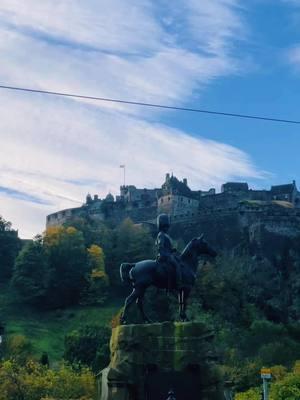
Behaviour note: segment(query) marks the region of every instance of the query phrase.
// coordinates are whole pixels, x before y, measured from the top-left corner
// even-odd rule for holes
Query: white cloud
[[[116,194],[121,183],[121,172],[118,167],[121,162],[127,164],[128,181],[138,186],[156,187],[162,183],[164,173],[171,170],[180,177],[187,176],[193,188],[208,188],[213,184],[218,186],[225,181],[240,176],[245,178],[262,177],[261,173],[252,164],[246,154],[231,146],[201,138],[195,138],[181,131],[169,128],[159,123],[151,123],[124,115],[116,116],[114,112],[85,108],[78,104],[50,99],[41,103],[39,96],[32,99],[26,94],[27,102],[17,96],[11,94],[0,101],[0,120],[5,120],[14,107],[14,124],[5,124],[1,133],[2,149],[0,182],[2,186],[12,189],[17,189],[51,203],[44,205],[20,202],[22,208],[26,217],[19,219],[23,213],[11,214],[12,208],[10,202],[1,201],[1,210],[5,216],[20,226],[22,235],[28,231],[28,215],[36,208],[39,216],[44,215],[33,227],[39,226],[39,230],[43,229],[46,214],[62,208],[78,206],[76,199],[80,202],[88,191],[105,195],[109,190]],[[79,186],[76,182],[83,182]]]
[[[243,36],[243,26],[237,0],[174,1],[174,6],[162,0],[155,3],[144,0],[133,1],[117,0],[110,1],[48,0],[41,2],[37,0],[2,0],[0,6],[0,82],[16,85],[99,96],[172,104],[184,104],[215,79],[236,72],[238,63],[231,53],[236,35]],[[186,176],[193,187],[206,188],[236,177],[255,178],[262,176],[245,153],[225,144],[194,137],[185,132],[158,123],[160,114],[137,107],[133,107],[1,91],[0,96],[0,137],[1,141],[0,186],[41,198],[45,205],[8,198],[8,194],[0,196],[0,212],[16,226],[25,237],[43,229],[46,215],[59,209],[76,206],[89,190],[103,195],[110,191],[117,192],[121,178],[120,163],[127,164],[128,182],[140,186],[156,186],[161,184],[164,173],[171,170],[180,177]]]
[[[0,7],[0,17],[12,25],[31,33],[43,34],[47,37],[54,39],[68,41],[93,49],[111,52],[118,51],[134,54],[142,50],[155,50],[158,41],[164,36],[160,27],[151,16],[151,2],[144,0],[127,1],[119,0],[88,0],[84,1],[78,0],[25,0],[2,0]]]
[[[174,0],[171,7],[168,6],[169,3],[164,1],[165,5],[167,25],[173,27],[177,33],[176,38],[178,43],[184,43],[185,46],[192,41],[192,46],[207,52],[219,55],[229,52],[235,40],[244,38],[246,31],[241,12],[241,2],[237,0],[184,0]]]

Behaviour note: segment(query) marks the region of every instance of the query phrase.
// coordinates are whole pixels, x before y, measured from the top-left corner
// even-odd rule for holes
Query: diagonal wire
[[[222,116],[240,118],[260,120],[272,122],[275,122],[291,124],[300,124],[300,121],[273,117],[245,114],[223,112],[219,111],[202,109],[171,106],[160,104],[134,101],[117,99],[84,95],[67,93],[36,89],[21,87],[17,87],[4,85],[0,85],[0,89],[19,91],[34,93],[67,97],[92,100],[105,102],[116,103],[131,105],[148,107],[164,109],[187,112],[202,113],[206,114]]]

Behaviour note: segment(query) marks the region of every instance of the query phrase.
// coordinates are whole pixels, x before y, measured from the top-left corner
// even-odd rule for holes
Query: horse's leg
[[[181,321],[188,321],[187,315],[186,314],[187,304],[187,300],[189,296],[190,292],[190,289],[182,289],[181,294],[181,316],[180,314]]]
[[[179,311],[179,315],[180,321],[182,321],[183,305],[183,291],[181,288],[178,292],[178,299]]]
[[[125,303],[124,309],[120,319],[121,324],[126,324],[126,317],[128,310],[133,303],[133,302],[137,300],[138,297],[140,292],[135,288],[133,288],[133,290],[131,294],[126,298]]]
[[[150,323],[151,321],[147,316],[144,311],[144,308],[143,303],[145,292],[145,288],[144,291],[143,289],[137,299],[137,304],[141,314],[142,318],[145,323]]]

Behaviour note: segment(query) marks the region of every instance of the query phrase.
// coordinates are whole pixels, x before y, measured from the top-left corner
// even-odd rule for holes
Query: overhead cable
[[[18,91],[26,92],[49,95],[61,96],[65,97],[82,99],[114,103],[124,104],[128,105],[148,107],[164,109],[186,112],[190,112],[199,113],[222,116],[230,117],[251,119],[291,124],[300,124],[300,121],[280,118],[257,115],[244,114],[224,112],[213,110],[172,106],[160,104],[117,99],[76,94],[60,92],[45,90],[11,86],[4,85],[0,85],[0,89],[4,89]]]

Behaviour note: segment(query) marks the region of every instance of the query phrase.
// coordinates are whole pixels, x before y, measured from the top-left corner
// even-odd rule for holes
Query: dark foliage
[[[41,237],[36,237],[35,240],[29,242],[23,247],[16,260],[14,268],[13,275],[11,282],[23,300],[28,303],[39,306],[44,301],[48,291],[50,276],[50,270],[48,261]]]
[[[0,215],[0,282],[6,281],[11,278],[14,262],[16,257],[21,247],[21,241],[18,237],[18,232],[11,228],[11,223],[4,220]]]
[[[72,332],[65,337],[65,346],[64,359],[76,367],[81,364],[90,367],[94,372],[98,372],[109,364],[109,345],[108,345],[111,332],[109,328],[88,325]]]

